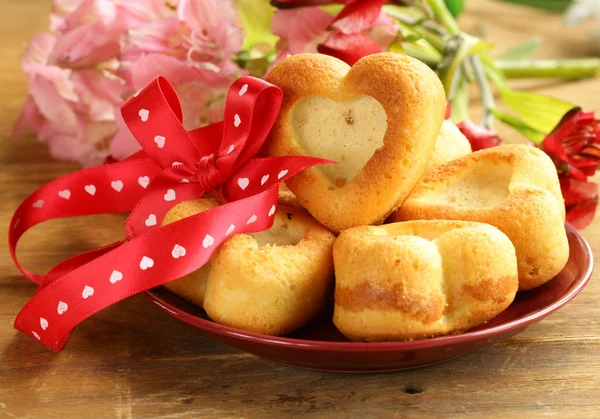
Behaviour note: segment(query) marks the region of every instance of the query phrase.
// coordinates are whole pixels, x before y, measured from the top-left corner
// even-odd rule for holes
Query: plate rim
[[[590,280],[594,267],[594,260],[592,250],[586,239],[570,223],[565,223],[566,232],[573,234],[579,244],[584,250],[587,260],[587,265],[582,276],[568,292],[545,308],[534,311],[518,319],[484,329],[465,332],[460,334],[408,341],[374,342],[345,342],[325,341],[284,337],[266,335],[243,330],[219,324],[213,321],[198,317],[177,307],[179,313],[170,308],[171,304],[158,295],[156,289],[147,290],[145,294],[151,301],[161,309],[189,324],[203,330],[220,335],[237,338],[249,342],[310,351],[321,351],[326,350],[342,352],[355,352],[359,351],[378,352],[403,351],[421,349],[465,343],[499,335],[518,329],[523,328],[544,318],[568,303],[583,290]],[[168,292],[165,288],[158,292]]]

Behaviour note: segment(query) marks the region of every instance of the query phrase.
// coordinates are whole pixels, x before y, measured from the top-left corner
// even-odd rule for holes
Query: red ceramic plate
[[[332,320],[332,306],[304,328],[286,337],[275,337],[253,333],[220,325],[211,321],[201,309],[188,303],[161,287],[148,291],[149,298],[163,310],[177,318],[196,327],[207,336],[241,350],[278,363],[303,368],[330,371],[363,372],[391,371],[425,366],[454,358],[481,347],[501,341],[515,335],[531,324],[540,320],[565,305],[581,291],[589,280],[593,269],[593,260],[589,244],[572,226],[566,226],[570,248],[569,261],[560,274],[543,286],[531,291],[518,293],[514,302],[502,313],[488,322],[462,334],[407,342],[358,343],[348,341],[334,326]]]

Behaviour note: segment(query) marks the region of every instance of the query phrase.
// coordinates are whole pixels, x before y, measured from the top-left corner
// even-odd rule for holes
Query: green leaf
[[[542,43],[542,37],[536,36],[521,44],[509,50],[503,54],[498,57],[497,60],[514,61],[525,60],[530,59],[535,52]]]
[[[398,21],[397,24],[399,29],[399,33],[402,42],[412,42],[417,41],[417,40],[422,38],[422,36],[415,31],[412,27],[402,22]]]
[[[276,9],[263,0],[237,0],[237,7],[242,23],[242,27],[244,31],[244,35],[243,50],[249,50],[259,46],[270,46],[274,48],[277,41],[278,37],[271,32],[271,20]]]
[[[398,39],[392,43],[387,51],[407,54],[423,62],[434,69],[438,65],[442,58],[442,55],[430,44],[426,40],[421,38],[410,42],[404,42],[400,39]]]
[[[427,16],[422,8],[414,6],[401,6],[390,4],[385,4],[382,9],[384,13],[388,16],[408,25],[416,25],[420,23],[425,20]]]
[[[465,4],[465,0],[445,0],[446,5],[454,17],[456,17],[461,13],[464,8]]]
[[[538,144],[544,139],[546,134],[536,130],[521,120],[517,118],[496,109],[493,109],[492,112],[497,119],[505,123],[513,128],[519,132],[524,136],[530,140]]]
[[[558,123],[567,111],[576,106],[568,102],[558,99],[534,93],[520,92],[516,92],[506,88],[501,88],[500,91],[501,96],[507,105],[511,107],[522,119],[528,125],[532,128],[543,133],[549,133]]]
[[[504,0],[508,2],[526,6],[534,7],[544,9],[550,11],[563,13],[571,4],[573,0]]]

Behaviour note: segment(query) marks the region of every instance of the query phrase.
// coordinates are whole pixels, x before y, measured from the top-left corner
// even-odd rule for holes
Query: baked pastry
[[[336,277],[334,323],[345,336],[354,341],[389,341],[418,339],[461,332],[491,319],[508,307],[515,297],[518,285],[515,250],[509,239],[496,228],[487,224],[457,221],[413,221],[375,226],[356,227],[342,232],[334,244],[334,261]]]
[[[269,335],[282,335],[302,327],[322,310],[333,282],[332,248],[335,237],[330,231],[318,223],[305,211],[280,205],[275,212],[274,223],[271,229],[262,232],[235,235],[223,243],[213,255],[209,263],[194,273],[165,285],[169,290],[198,305],[203,306],[209,317],[220,324]],[[174,207],[165,218],[165,224],[217,206],[218,202],[210,197],[200,200],[184,202]]]
[[[391,219],[395,221],[425,219],[446,219],[476,221],[492,224],[505,233],[515,245],[519,269],[519,290],[527,290],[542,285],[560,272],[568,260],[569,248],[564,226],[565,210],[556,170],[550,158],[537,148],[525,145],[506,145],[478,151],[438,167],[427,174]]]
[[[284,93],[281,111],[267,141],[266,149],[270,155],[308,155],[336,160],[338,164],[322,165],[308,169],[287,180],[286,184],[308,211],[321,223],[333,230],[338,231],[354,226],[380,223],[398,207],[424,173],[442,123],[446,104],[443,87],[435,73],[418,60],[398,53],[379,53],[364,57],[351,67],[336,58],[320,54],[301,54],[290,56],[274,66],[265,79],[280,87]]]
[[[206,290],[206,286],[212,258],[208,262],[199,269],[194,272],[176,280],[163,284],[164,287],[188,301],[203,308]],[[167,225],[179,220],[189,217],[216,207],[220,204],[215,198],[205,198],[183,202],[173,207],[165,216],[161,225]]]
[[[426,173],[438,166],[468,154],[472,152],[471,146],[469,141],[462,133],[455,124],[446,119],[443,123],[436,140],[433,152],[427,166]]]

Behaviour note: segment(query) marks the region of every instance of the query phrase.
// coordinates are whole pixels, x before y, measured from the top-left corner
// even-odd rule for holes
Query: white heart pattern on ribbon
[[[174,190],[170,188],[164,196],[164,200],[170,202],[168,201],[172,201],[176,199],[176,195]]]
[[[123,273],[117,270],[113,270],[113,271],[110,276],[109,280],[111,284],[115,284],[117,282],[122,280],[123,278]]]
[[[214,243],[214,239],[211,235],[207,234],[203,240],[202,244],[204,248],[206,248],[211,247]]]
[[[288,170],[283,170],[279,172],[278,176],[278,180],[284,177],[288,172]]]
[[[229,154],[234,151],[235,147],[234,145],[230,145],[230,146],[226,154],[228,155]]]
[[[41,338],[39,334],[34,331],[32,331],[32,334],[38,341],[42,339]]]
[[[242,96],[247,92],[248,88],[248,84],[244,84],[240,90],[239,92],[239,96]]]
[[[253,223],[257,220],[257,216],[255,214],[251,216],[248,220],[246,224],[248,225]]]
[[[154,260],[144,255],[140,262],[139,266],[142,270],[146,270],[153,267],[154,265]]]
[[[233,224],[231,224],[226,232],[226,235],[228,235],[232,233],[235,229],[235,225]]]
[[[122,181],[121,180],[111,181],[111,186],[115,191],[120,192],[122,189],[124,185]]]
[[[250,183],[248,178],[239,178],[238,180],[238,184],[241,189],[244,190],[248,187],[249,183]]]
[[[270,176],[268,175],[270,174],[265,174],[267,175],[262,176],[261,181],[261,185],[264,185],[268,180]]]
[[[66,189],[58,192],[58,195],[62,198],[68,200],[70,199],[71,194],[70,190]]]
[[[172,250],[171,254],[174,259],[177,259],[186,255],[186,250],[184,247],[177,244],[176,243]]]
[[[235,114],[234,117],[234,125],[237,129],[241,123],[241,120],[239,115],[237,114]]]
[[[36,201],[31,205],[35,208],[42,208],[44,204],[44,200],[38,200]]]
[[[144,188],[148,188],[147,187],[149,184],[150,180],[148,176],[142,176],[138,178],[138,184]]]
[[[61,301],[60,300],[57,307],[57,311],[60,316],[68,310],[68,306],[65,302]]]
[[[158,148],[162,149],[164,147],[166,139],[164,136],[163,136],[158,135],[154,137],[154,141],[158,147]]]
[[[276,207],[275,205],[272,205],[271,209],[269,210],[268,214],[269,218],[271,216],[275,213]]]
[[[146,122],[148,119],[149,115],[149,111],[146,109],[140,109],[138,113],[141,119],[141,121]]]
[[[145,225],[149,227],[153,226],[157,224],[157,219],[155,214],[150,214],[146,220],[145,221]]]
[[[85,184],[84,189],[89,195],[94,196],[96,192],[96,188],[95,185],[86,185]]]
[[[94,288],[93,288],[90,286],[86,285],[83,290],[82,293],[82,297],[83,299],[87,299],[88,298],[94,294]]]
[[[48,322],[45,318],[41,317],[40,318],[40,324],[41,328],[45,331],[48,327],[49,326]]]

